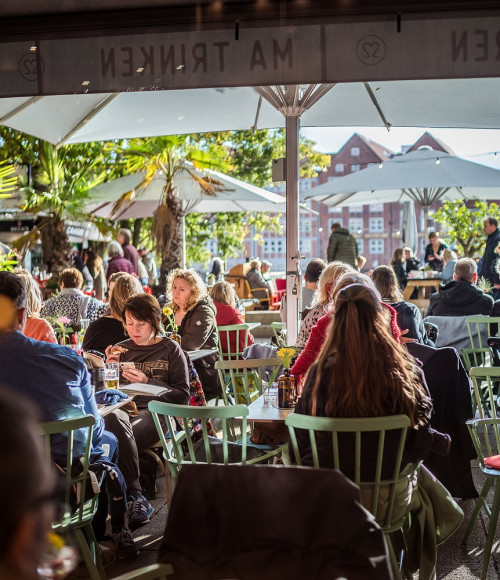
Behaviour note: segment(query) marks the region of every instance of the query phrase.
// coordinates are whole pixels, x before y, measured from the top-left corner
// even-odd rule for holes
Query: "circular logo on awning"
[[[358,58],[363,64],[370,65],[374,65],[380,63],[385,58],[386,52],[386,46],[383,40],[379,36],[373,35],[364,36],[358,43],[357,48],[357,54]]]
[[[42,58],[37,58],[36,54],[32,52],[25,54],[20,58],[18,65],[18,69],[21,76],[26,80],[31,81],[35,81],[38,79],[38,75],[43,75],[44,71],[44,62]]]

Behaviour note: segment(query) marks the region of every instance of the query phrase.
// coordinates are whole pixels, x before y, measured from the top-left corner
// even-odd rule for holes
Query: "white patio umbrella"
[[[198,173],[200,177],[210,178],[218,183],[214,197],[203,193],[196,182],[187,172],[180,172],[173,178],[177,196],[183,201],[184,213],[206,213],[260,211],[277,213],[286,211],[286,201],[284,197],[213,170],[194,170],[190,164],[189,169]],[[140,172],[101,184],[90,191],[91,200],[86,209],[97,216],[114,220],[135,218],[152,216],[162,196],[165,182],[162,172],[158,171],[150,182],[141,186],[146,172]],[[124,194],[132,192],[131,199],[116,207],[118,201]]]
[[[297,336],[299,316],[297,287],[300,281],[298,230],[299,127],[304,126],[399,126],[484,128],[498,128],[498,96],[500,89],[500,78],[461,79],[360,82],[323,84],[194,89],[170,91],[146,91],[97,94],[81,94],[0,98],[0,123],[28,133],[56,144],[74,143],[134,137],[241,129],[286,127],[287,233],[286,237],[287,277],[287,293],[292,298],[287,301],[288,338],[292,344]]]
[[[500,199],[500,171],[447,153],[430,149],[420,149],[410,153],[396,157],[391,160],[331,181],[315,188],[314,193],[310,198],[330,206],[345,207],[345,206],[411,200],[423,206],[426,228],[429,208],[435,201],[458,199]]]
[[[282,196],[213,170],[195,170],[191,164],[186,163],[190,170],[218,184],[215,189],[214,197],[202,192],[199,186],[188,172],[178,172],[174,178],[174,185],[176,193],[183,204],[183,221],[182,225],[183,247],[182,261],[185,265],[186,248],[185,223],[184,217],[187,213],[254,212],[282,213],[286,211],[286,199]],[[86,208],[89,213],[112,220],[129,219],[152,216],[162,198],[165,180],[160,169],[149,183],[143,184],[145,172],[139,172],[99,185],[90,191],[92,200]],[[301,210],[308,213],[318,213],[301,204]],[[131,194],[129,199],[122,203],[116,203],[126,194]]]

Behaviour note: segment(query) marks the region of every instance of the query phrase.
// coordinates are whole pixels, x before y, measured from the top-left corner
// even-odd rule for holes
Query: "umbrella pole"
[[[183,203],[181,222],[182,249],[181,264],[183,269],[186,269],[186,222],[185,220],[186,214],[184,210],[184,205]]]
[[[298,228],[299,204],[298,188],[299,172],[299,130],[300,122],[298,116],[286,116],[286,289],[287,299],[286,304],[287,328],[287,345],[294,345],[298,334],[299,311],[301,298],[301,282],[300,259]]]

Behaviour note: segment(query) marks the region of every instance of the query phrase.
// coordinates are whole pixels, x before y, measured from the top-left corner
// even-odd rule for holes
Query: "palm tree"
[[[38,147],[38,170],[35,175],[33,184],[25,184],[26,200],[22,209],[26,212],[38,214],[39,218],[36,228],[15,242],[16,247],[26,249],[40,238],[43,246],[44,258],[50,272],[57,274],[71,263],[71,246],[66,230],[66,219],[92,221],[92,217],[85,213],[84,207],[88,197],[88,190],[102,182],[106,176],[102,155],[91,156],[87,145],[70,146],[58,150],[56,146],[41,140]],[[95,221],[101,232],[108,233],[111,229],[109,225]]]
[[[141,189],[149,184],[157,172],[162,172],[165,183],[160,201],[153,215],[153,222],[151,234],[157,253],[161,259],[160,276],[160,285],[165,284],[168,272],[182,265],[182,225],[184,210],[176,192],[175,177],[181,173],[187,173],[198,185],[202,194],[213,195],[223,187],[221,183],[209,177],[199,175],[195,170],[205,168],[213,168],[224,169],[220,147],[208,146],[204,148],[199,143],[195,145],[189,136],[164,136],[150,139],[133,139],[120,148],[110,143],[108,147],[125,158],[127,173],[145,172],[144,178],[135,189]],[[122,204],[132,199],[135,191],[130,191],[123,194],[116,203],[113,211],[117,211]]]

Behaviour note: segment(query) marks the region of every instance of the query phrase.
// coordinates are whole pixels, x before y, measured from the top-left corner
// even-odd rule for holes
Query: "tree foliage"
[[[199,173],[199,169],[213,168],[224,169],[226,164],[219,154],[220,150],[219,146],[201,142],[189,136],[166,136],[144,139],[134,139],[117,146],[113,143],[107,148],[116,152],[123,157],[127,173],[144,172],[143,180],[134,189],[146,188],[160,171],[164,181],[163,192],[153,216],[151,235],[156,250],[161,260],[160,275],[160,284],[164,284],[169,271],[181,265],[182,253],[182,221],[185,211],[177,194],[175,180],[179,175],[188,175],[197,185],[201,193],[212,196],[222,189],[222,184],[215,179]],[[115,212],[121,205],[131,200],[135,191],[124,192],[113,208]]]
[[[285,157],[286,151],[286,138],[284,128],[275,130],[239,131],[229,131],[203,135],[199,138],[226,147],[229,164],[232,166],[232,175],[256,186],[264,187],[272,184],[272,160],[278,158]],[[300,177],[314,177],[319,172],[326,170],[330,164],[330,156],[314,151],[314,142],[304,137],[300,137],[299,144],[300,166]]]
[[[36,170],[32,179],[25,178],[21,186],[27,197],[21,210],[35,214],[40,218],[36,227],[30,232],[16,241],[16,247],[24,248],[34,243],[40,237],[43,245],[44,259],[51,272],[58,272],[70,263],[71,247],[66,231],[66,220],[89,221],[89,217],[84,208],[89,199],[88,190],[102,182],[106,176],[106,167],[102,155],[89,156],[93,146],[83,145],[74,145],[58,149],[53,145],[43,140],[33,144],[37,147],[36,162]],[[108,225],[95,220],[100,230],[107,233],[111,229]]]
[[[211,240],[217,240],[218,246],[218,256],[224,260],[231,257],[237,257],[244,249],[244,241],[253,227],[255,232],[254,239],[261,239],[263,231],[267,229],[271,231],[281,232],[281,227],[278,215],[271,215],[264,213],[221,213],[205,214],[193,213],[186,216],[186,229],[188,241],[187,246],[187,264],[208,264],[211,256],[206,244]]]
[[[435,221],[442,225],[445,231],[443,234],[451,244],[456,244],[459,254],[465,257],[474,257],[481,254],[485,244],[485,236],[483,230],[483,223],[486,217],[494,217],[500,220],[500,209],[498,205],[494,203],[489,204],[484,201],[475,200],[473,207],[468,207],[464,201],[460,200],[444,202],[442,206],[434,215]]]

